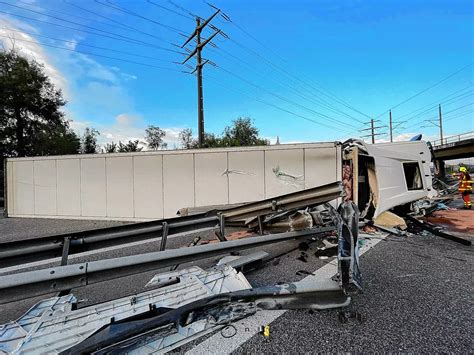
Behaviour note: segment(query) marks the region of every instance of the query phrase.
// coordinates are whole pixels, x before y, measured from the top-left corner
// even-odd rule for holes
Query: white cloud
[[[76,47],[78,42],[77,40],[70,40],[67,42],[65,42],[65,45],[68,49],[75,50]]]
[[[144,150],[148,150],[145,141],[145,131],[147,127],[144,123],[143,119],[140,115],[133,113],[123,113],[116,116],[114,124],[98,124],[95,122],[90,121],[72,120],[70,124],[71,128],[75,130],[80,135],[82,135],[86,127],[92,127],[98,130],[100,133],[98,140],[99,145],[104,146],[108,143],[114,142],[117,143],[120,141],[124,144],[130,140],[134,141],[137,140],[141,142],[139,145]],[[182,128],[172,127],[161,127],[166,133],[164,140],[168,145],[169,150],[175,147],[179,147],[179,134]]]
[[[115,119],[118,124],[123,125],[131,125],[141,120],[141,118],[136,115],[127,114],[123,113],[124,114],[117,115]]]
[[[135,75],[125,73],[121,73],[121,77],[126,80],[136,80],[138,77]]]
[[[3,27],[12,28],[16,31],[11,31],[0,27],[0,35],[5,37],[0,37],[0,42],[7,51],[14,47],[24,56],[37,62],[44,65],[44,70],[55,86],[63,91],[65,97],[69,97],[68,82],[67,80],[52,62],[51,58],[47,55],[39,43],[29,34],[21,32],[27,30],[31,32],[37,32],[37,30],[28,25],[12,19],[6,16],[0,16],[0,25]]]

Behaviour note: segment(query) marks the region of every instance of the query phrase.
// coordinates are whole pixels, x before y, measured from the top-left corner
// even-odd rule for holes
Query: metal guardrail
[[[431,141],[431,145],[432,144],[434,148],[444,146],[444,145],[448,145],[466,140],[470,139],[474,139],[474,131],[470,131],[472,132],[468,132],[457,135],[446,137],[442,139]]]
[[[175,234],[189,233],[204,229],[219,228],[217,235],[220,241],[226,241],[225,234],[225,228],[226,222],[232,222],[239,219],[244,219],[249,216],[261,216],[266,214],[325,203],[342,196],[343,190],[340,181],[309,189],[250,203],[224,210],[216,210],[196,215],[123,225],[99,229],[41,237],[9,242],[0,243],[0,268],[23,264],[30,262],[62,257],[61,265],[67,265],[69,255],[140,241],[161,238],[160,245],[160,251],[165,251],[168,236]]]
[[[336,230],[335,225],[327,227],[318,227],[300,231],[266,235],[257,237],[191,247],[122,257],[61,266],[9,275],[0,276],[0,304],[7,303],[59,291],[67,291],[73,288],[115,279],[144,272],[224,254],[235,251],[240,251],[274,243],[291,240],[300,237],[308,237]]]

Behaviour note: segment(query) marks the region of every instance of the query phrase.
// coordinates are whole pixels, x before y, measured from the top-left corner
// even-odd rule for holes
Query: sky
[[[438,104],[442,107],[444,136],[474,131],[474,2],[470,0],[349,0],[345,1],[323,0],[253,0],[213,0],[212,5],[222,10],[203,31],[203,39],[208,38],[217,28],[222,31],[203,50],[203,58],[211,60],[203,67],[205,126],[206,132],[218,134],[237,117],[251,117],[263,137],[275,143],[277,135],[281,143],[331,141],[366,135],[369,119],[377,119],[378,141],[388,141],[388,109],[392,109],[395,140],[405,140],[421,132],[426,139],[439,139]],[[8,50],[13,44],[20,52],[44,64],[46,72],[68,101],[65,111],[73,129],[81,134],[85,127],[93,127],[101,131],[100,144],[136,139],[143,140],[145,128],[151,124],[166,130],[169,148],[177,147],[179,131],[187,127],[197,133],[197,87],[195,75],[189,74],[197,62],[192,57],[185,66],[180,64],[189,54],[180,47],[195,28],[195,14],[206,19],[216,11],[203,0],[135,0],[0,0],[0,40]],[[195,43],[190,42],[187,48],[192,49]]]

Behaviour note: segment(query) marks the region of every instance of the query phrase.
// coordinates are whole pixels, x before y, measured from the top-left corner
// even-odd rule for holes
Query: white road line
[[[276,311],[259,311],[254,315],[241,320],[232,324],[237,328],[237,334],[231,338],[224,338],[219,332],[208,338],[186,353],[191,355],[198,354],[228,354],[234,351],[256,334],[258,333],[258,328],[263,325],[269,325],[287,311],[281,310]],[[325,278],[332,277],[337,271],[337,259],[334,260],[314,272],[314,276],[310,275],[305,278]],[[367,242],[360,249],[360,256],[377,244],[389,234],[387,233],[377,233],[377,238],[371,238],[371,235],[360,234],[360,238],[364,238]]]

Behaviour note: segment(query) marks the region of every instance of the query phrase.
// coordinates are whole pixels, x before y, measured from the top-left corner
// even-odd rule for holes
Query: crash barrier
[[[431,141],[432,146],[435,148],[440,147],[444,145],[447,145],[460,142],[465,140],[474,139],[474,131],[470,131],[472,132],[467,132],[462,134],[445,137],[442,139]]]
[[[342,196],[342,186],[340,182],[334,182],[326,185],[234,207],[191,216],[173,218],[148,222],[144,222],[64,234],[0,243],[0,267],[5,267],[54,258],[61,257],[61,265],[67,265],[69,255],[100,249],[107,247],[156,238],[161,238],[160,247],[162,251],[166,249],[167,239],[170,235],[174,235],[206,229],[220,227],[217,235],[221,241],[225,241],[225,227],[227,222],[234,222],[252,216],[258,218],[260,228],[263,222],[260,217],[265,214],[291,210],[295,208],[313,206],[330,201]]]

